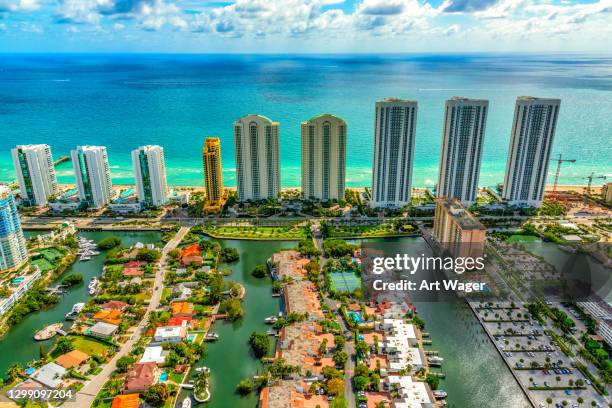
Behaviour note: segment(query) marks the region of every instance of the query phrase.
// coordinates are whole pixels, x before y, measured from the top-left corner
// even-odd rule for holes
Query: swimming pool
[[[161,382],[166,382],[168,379],[168,374],[166,372],[162,372],[160,375],[159,380]]]

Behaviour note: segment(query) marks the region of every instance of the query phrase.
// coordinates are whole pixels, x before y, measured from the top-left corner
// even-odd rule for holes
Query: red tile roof
[[[137,363],[127,372],[124,388],[125,392],[128,393],[141,392],[146,390],[151,386],[156,383],[158,370],[156,362],[149,362],[145,363]]]

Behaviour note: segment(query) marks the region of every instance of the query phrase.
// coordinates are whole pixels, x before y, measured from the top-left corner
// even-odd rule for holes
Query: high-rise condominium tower
[[[21,196],[24,202],[30,205],[45,206],[50,196],[57,194],[58,189],[55,170],[50,147],[46,144],[37,144],[35,145],[18,145],[11,151],[15,170],[20,188]]]
[[[540,206],[542,203],[549,161],[553,143],[560,103],[560,99],[547,99],[524,96],[517,98],[503,190],[503,198],[514,205]]]
[[[136,189],[139,201],[147,206],[151,206],[155,207],[163,205],[167,200],[168,196],[164,152],[163,147],[155,145],[146,145],[132,151],[132,160]]]
[[[278,198],[280,193],[279,137],[279,122],[273,122],[265,116],[257,115],[248,115],[234,122],[235,153],[238,196],[239,201],[256,200],[261,200],[269,198]]]
[[[302,159],[302,190],[306,199],[329,200],[344,200],[346,160],[346,148],[347,126],[345,121],[340,118],[330,114],[323,114],[301,123]]]
[[[12,270],[17,268],[27,261],[28,254],[27,253],[26,244],[14,198],[9,187],[4,185],[0,185],[0,271]]]
[[[209,203],[216,203],[221,200],[223,193],[222,161],[221,158],[221,146],[219,138],[212,137],[206,138],[203,150],[203,159],[205,183],[206,194],[206,198]]]
[[[458,198],[463,204],[468,206],[475,202],[478,189],[478,183],[488,106],[488,100],[471,99],[460,97],[454,97],[445,102],[445,115],[441,156],[437,193],[437,197]]]
[[[376,102],[375,112],[372,187],[372,194],[370,202],[370,206],[374,208],[385,207],[401,207],[407,205],[410,200],[416,124],[417,102],[393,98],[387,98],[381,101]]]
[[[80,200],[86,203],[93,208],[100,208],[108,204],[112,197],[112,185],[106,147],[102,146],[78,146],[76,149],[71,151],[71,156]]]

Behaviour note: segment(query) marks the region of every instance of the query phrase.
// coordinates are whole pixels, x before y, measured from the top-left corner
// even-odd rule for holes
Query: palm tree
[[[552,404],[553,401],[552,398],[551,399],[550,397],[546,399],[546,402],[549,407],[551,403]]]

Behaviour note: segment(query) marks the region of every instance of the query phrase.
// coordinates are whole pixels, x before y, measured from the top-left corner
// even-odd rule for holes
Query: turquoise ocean
[[[161,144],[165,149],[168,180],[171,185],[202,185],[201,147],[205,136],[221,137],[225,185],[235,186],[235,172],[232,124],[238,117],[251,113],[262,114],[281,124],[281,175],[283,187],[300,186],[300,123],[319,113],[334,113],[348,122],[347,185],[357,187],[369,185],[371,174],[374,104],[376,100],[391,96],[417,100],[419,104],[413,186],[433,186],[437,178],[444,100],[455,95],[490,99],[490,111],[486,131],[480,185],[492,185],[503,181],[515,100],[520,95],[561,98],[562,102],[553,154],[576,159],[576,163],[564,165],[559,182],[584,185],[590,172],[612,176],[612,57],[581,55],[492,55],[488,54],[400,55],[48,55],[0,54],[0,181],[11,181],[14,176],[9,150],[16,144],[49,143],[56,159],[79,144],[107,145],[114,183],[132,183],[130,151],[142,144]],[[71,164],[58,165],[59,182],[73,183]],[[552,183],[555,166],[551,163],[548,182]]]

